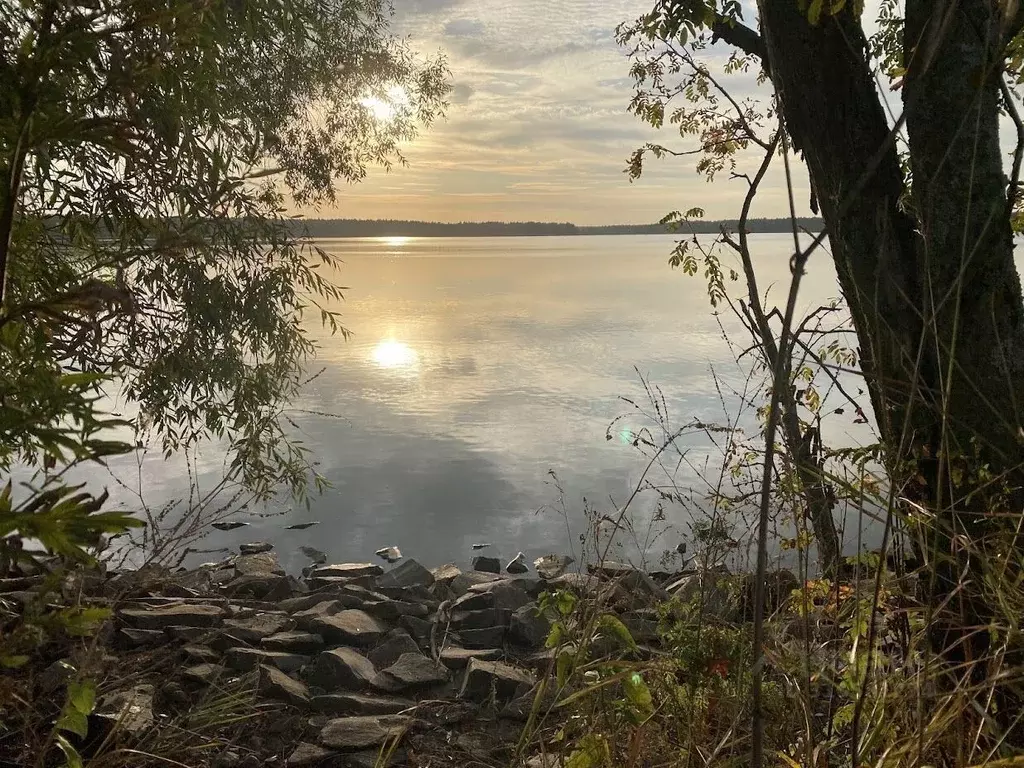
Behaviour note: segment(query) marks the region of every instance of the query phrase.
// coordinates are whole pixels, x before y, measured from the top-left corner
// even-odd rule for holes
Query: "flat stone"
[[[385,690],[402,690],[429,686],[447,682],[450,678],[449,670],[443,665],[417,652],[403,654],[394,664],[379,673],[378,677],[373,684]]]
[[[399,626],[404,629],[417,640],[424,640],[429,638],[432,627],[432,622],[413,616],[402,616],[399,620]]]
[[[168,626],[164,631],[173,638],[184,641],[188,643],[197,643],[204,642],[215,636],[216,632],[207,628],[202,627],[180,626]]]
[[[305,675],[310,684],[327,691],[334,691],[339,689],[358,690],[367,687],[376,674],[376,670],[372,662],[351,648],[344,647],[323,652],[319,654]]]
[[[233,564],[237,575],[241,576],[260,575],[274,575],[283,576],[284,572],[275,553],[267,551],[261,553],[242,555],[234,559]]]
[[[316,654],[324,648],[324,640],[319,634],[299,631],[286,631],[273,634],[262,639],[259,643],[263,649],[271,651],[281,651],[289,653],[308,654]]]
[[[143,629],[123,628],[118,631],[118,638],[127,648],[148,647],[153,647],[162,645],[167,643],[170,639],[166,632],[161,630],[149,629]]]
[[[534,561],[534,566],[539,575],[544,579],[551,580],[561,576],[565,571],[575,560],[568,556],[551,554],[539,558]]]
[[[402,563],[381,576],[377,580],[378,587],[385,588],[404,588],[416,586],[429,587],[434,583],[435,578],[431,572],[414,559],[406,559]]]
[[[262,695],[286,702],[296,707],[304,707],[308,704],[309,696],[308,688],[302,683],[290,677],[280,670],[270,666],[260,665],[259,670],[259,677],[258,690]]]
[[[372,646],[379,642],[388,629],[385,624],[361,610],[351,609],[310,620],[305,628],[309,631],[319,634],[328,642],[363,647]]]
[[[460,691],[460,697],[480,704],[493,702],[499,706],[515,698],[520,688],[532,686],[535,680],[529,672],[502,662],[471,659],[467,666]]]
[[[385,600],[361,603],[360,609],[384,621],[394,621],[404,615],[410,615],[422,618],[426,617],[429,611],[425,605],[398,600],[386,599]]]
[[[133,736],[139,736],[153,726],[154,721],[153,702],[155,686],[148,684],[140,684],[128,689],[118,691],[102,696],[96,706],[95,712],[97,716],[116,723],[119,729],[124,733]]]
[[[480,555],[472,558],[472,566],[475,571],[485,572],[497,574],[501,574],[501,561],[496,557]]]
[[[495,607],[503,607],[512,610],[531,601],[532,597],[539,593],[543,581],[530,577],[517,577],[513,578],[502,578],[487,582],[471,585],[467,591],[472,594],[493,593],[495,600]]]
[[[513,612],[509,630],[509,637],[512,642],[530,648],[537,648],[544,644],[551,630],[551,623],[545,616],[539,615],[535,605],[525,605]]]
[[[479,584],[496,582],[504,580],[499,574],[476,571],[471,571],[462,573],[451,581],[450,588],[455,597],[461,596],[470,590],[474,586]]]
[[[273,550],[273,545],[268,542],[252,542],[239,545],[239,551],[241,555],[251,555],[269,552]]]
[[[450,626],[457,631],[509,626],[512,612],[507,610],[491,609],[481,609],[483,610],[454,612],[451,617]]]
[[[182,670],[182,675],[187,678],[199,683],[206,684],[210,683],[217,679],[224,671],[224,667],[218,664],[210,663],[203,663],[187,667]]]
[[[222,630],[242,640],[251,645],[258,645],[265,638],[288,629],[294,622],[286,616],[271,614],[258,614],[258,615],[243,619],[227,619],[223,622]]]
[[[487,661],[494,661],[500,659],[504,652],[500,649],[469,649],[457,647],[446,647],[440,653],[440,661],[448,668],[454,670],[465,668],[471,659],[477,659]]]
[[[124,608],[118,614],[119,618],[127,624],[137,629],[162,630],[171,626],[209,627],[218,626],[223,619],[224,611],[220,606],[204,604],[171,604],[148,609],[136,608]]]
[[[339,610],[348,607],[353,607],[353,601],[341,599],[345,596],[338,588],[332,588],[321,592],[314,592],[278,601],[278,608],[287,613],[294,614],[314,609],[319,605],[326,603],[336,603]]]
[[[320,742],[327,747],[344,750],[357,750],[382,745],[388,740],[400,737],[410,724],[410,718],[399,715],[349,717],[333,719],[326,724],[320,734]]]
[[[291,595],[291,582],[289,577],[273,573],[240,575],[221,585],[219,590],[225,597],[240,598],[248,598],[264,600],[276,600],[275,596],[286,597]]]
[[[341,766],[343,757],[338,753],[314,744],[303,742],[298,744],[294,750],[285,761],[286,768],[333,768]]]
[[[311,607],[303,610],[297,611],[291,615],[299,629],[310,632],[316,632],[311,626],[326,617],[336,614],[345,609],[341,603],[333,599],[319,601]]]
[[[431,570],[431,573],[434,578],[435,582],[439,582],[446,583],[450,582],[457,577],[462,574],[462,570],[454,563],[448,563]]]
[[[379,670],[390,666],[398,660],[404,653],[419,653],[420,649],[415,640],[404,629],[394,629],[371,651],[366,655],[369,659]]]
[[[311,576],[315,578],[331,578],[376,577],[383,574],[383,569],[378,565],[370,563],[345,563],[322,566],[313,569]]]
[[[181,649],[184,656],[189,660],[198,663],[216,663],[219,659],[221,655],[209,647],[202,645],[186,645]]]
[[[261,665],[272,666],[286,673],[297,671],[309,662],[309,657],[297,654],[248,648],[231,648],[225,654],[225,662],[228,667],[240,671],[250,671]]]
[[[556,589],[567,589],[577,594],[595,597],[599,595],[604,585],[600,579],[595,576],[573,572],[569,572],[548,580],[550,585]]]
[[[312,708],[321,713],[336,716],[342,716],[396,714],[409,709],[415,706],[415,702],[407,699],[367,695],[354,693],[333,693],[313,697],[310,702]]]
[[[468,629],[460,631],[457,634],[463,647],[474,649],[487,649],[499,647],[503,644],[506,630],[501,626],[496,626],[479,629]]]

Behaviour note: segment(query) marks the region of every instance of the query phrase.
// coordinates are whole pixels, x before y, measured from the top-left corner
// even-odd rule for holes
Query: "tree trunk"
[[[767,62],[793,146],[802,151],[821,207],[841,288],[848,302],[859,339],[861,364],[897,491],[934,512],[921,553],[935,567],[934,606],[953,593],[962,572],[979,592],[985,557],[955,547],[960,532],[977,548],[984,524],[980,520],[1004,486],[1019,501],[1024,469],[1021,410],[1024,406],[1024,302],[1014,261],[1006,183],[998,140],[999,79],[1008,28],[986,0],[907,0],[905,106],[911,153],[912,212],[902,207],[903,173],[869,66],[866,39],[851,4],[812,27],[795,0],[758,0]],[[937,623],[948,629],[987,621],[983,607],[953,603],[953,616]],[[965,646],[945,631],[940,650]],[[998,478],[994,484],[975,470],[986,465]]]

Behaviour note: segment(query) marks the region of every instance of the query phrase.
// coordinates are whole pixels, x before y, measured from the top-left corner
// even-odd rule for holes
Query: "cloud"
[[[483,35],[486,29],[483,23],[474,19],[455,19],[448,22],[444,28],[444,34],[451,37],[478,37]]]

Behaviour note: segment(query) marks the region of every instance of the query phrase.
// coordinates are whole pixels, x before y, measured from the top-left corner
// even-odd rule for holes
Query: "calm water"
[[[472,542],[494,542],[493,552],[509,559],[522,549],[529,558],[552,551],[578,551],[584,496],[606,513],[629,496],[645,462],[622,438],[622,427],[637,429],[643,421],[633,416],[615,429],[616,439],[605,440],[608,423],[631,410],[619,397],[644,398],[635,367],[663,390],[674,426],[693,420],[722,421],[726,415],[710,371],[718,372],[731,411],[739,400],[729,389],[743,387],[746,372],[736,364],[708,304],[705,281],[668,267],[671,236],[542,238],[329,240],[321,245],[344,260],[336,281],[350,287],[341,308],[351,341],[314,331],[323,347],[316,365],[326,370],[307,387],[291,413],[333,487],[307,510],[298,506],[283,519],[258,520],[241,533],[213,533],[205,543],[212,548],[255,539],[274,540],[286,565],[296,570],[306,563],[296,548],[309,544],[328,553],[333,561],[372,559],[373,550],[391,544],[428,565],[469,560]],[[689,515],[682,507],[666,507],[663,538],[652,543],[646,530],[655,502],[643,496],[635,507],[636,542],[626,541],[627,555],[653,558],[688,532]],[[792,240],[784,235],[753,236],[761,284],[775,303],[784,304]],[[143,490],[151,505],[185,494],[189,486],[181,465],[150,456],[142,465]],[[813,257],[800,304],[809,308],[839,294],[827,254]],[[199,483],[211,486],[221,468],[222,456],[209,447],[199,458]],[[704,436],[686,439],[694,465],[719,454]],[[564,489],[570,525],[555,511],[538,510],[559,500],[547,472],[556,472]],[[684,465],[675,479],[682,486],[700,486],[692,469]],[[323,521],[307,531],[283,531],[285,522]],[[116,469],[131,485],[139,484],[133,462]],[[839,437],[849,442],[868,438],[843,426]],[[722,318],[741,343],[744,339],[732,317]]]

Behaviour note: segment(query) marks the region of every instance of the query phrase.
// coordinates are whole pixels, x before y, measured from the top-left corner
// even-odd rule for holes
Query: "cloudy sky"
[[[341,189],[337,206],[320,210],[317,215],[350,218],[408,218],[443,221],[478,220],[554,220],[588,224],[653,222],[670,210],[704,206],[709,217],[735,217],[742,194],[741,182],[723,180],[710,186],[694,173],[691,159],[654,162],[642,180],[631,185],[623,171],[630,152],[648,139],[670,142],[625,112],[632,94],[628,59],[614,42],[615,25],[649,10],[653,0],[396,0],[395,32],[410,36],[415,47],[428,55],[442,50],[449,60],[455,87],[449,117],[405,149],[410,167],[373,173],[365,183]],[[787,209],[780,175],[771,178],[757,215],[783,215]],[[753,75],[736,85],[743,93],[754,90]]]

